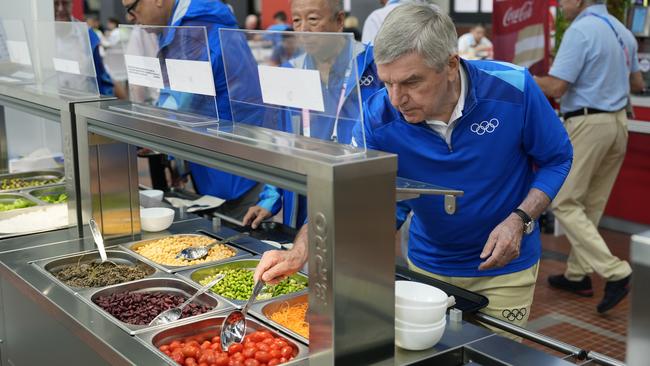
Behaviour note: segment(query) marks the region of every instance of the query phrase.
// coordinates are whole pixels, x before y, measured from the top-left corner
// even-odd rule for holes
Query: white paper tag
[[[125,55],[125,63],[127,71],[127,77],[130,84],[159,89],[163,89],[164,87],[160,62],[158,58],[132,55]]]
[[[54,69],[58,72],[62,72],[71,74],[80,75],[81,73],[79,63],[76,61],[64,59],[56,58],[52,58],[53,63],[54,65]]]
[[[172,90],[190,93],[212,96],[216,96],[211,65],[208,61],[181,60],[175,59],[165,59],[170,87]]]
[[[263,102],[283,106],[307,109],[317,111],[324,112],[324,102],[321,87],[320,75],[318,71],[258,65],[258,69]]]
[[[29,49],[27,42],[19,41],[15,41],[7,40],[6,43],[8,50],[11,62],[14,63],[30,66],[32,65]]]

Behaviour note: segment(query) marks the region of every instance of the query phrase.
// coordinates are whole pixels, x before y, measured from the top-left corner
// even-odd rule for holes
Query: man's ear
[[[343,31],[345,19],[345,15],[344,11],[339,11],[336,15],[335,17],[338,31],[341,32]]]
[[[458,72],[460,65],[460,58],[458,54],[451,54],[453,55],[449,56],[448,63],[448,80],[451,81],[455,81],[458,76]]]

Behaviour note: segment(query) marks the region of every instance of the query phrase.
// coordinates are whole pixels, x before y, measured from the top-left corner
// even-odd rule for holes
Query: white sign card
[[[30,66],[32,65],[29,48],[27,42],[19,41],[15,41],[7,40],[6,43],[10,58],[10,62]]]
[[[190,93],[212,96],[216,96],[211,65],[209,61],[180,60],[176,59],[167,59],[165,60],[170,87],[172,90]]]
[[[79,62],[71,60],[64,59],[58,58],[52,58],[54,68],[57,72],[61,72],[78,75],[81,75],[80,67]]]
[[[324,102],[321,87],[320,73],[316,70],[308,70],[269,66],[258,65],[258,69],[263,102],[265,103],[324,112]]]
[[[125,55],[125,63],[127,71],[127,77],[130,84],[159,89],[163,89],[164,87],[160,62],[158,58],[132,55]]]

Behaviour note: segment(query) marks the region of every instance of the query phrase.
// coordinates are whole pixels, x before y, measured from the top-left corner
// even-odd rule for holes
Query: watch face
[[[530,222],[525,224],[525,234],[529,234],[533,232],[534,228],[534,221],[532,221]]]

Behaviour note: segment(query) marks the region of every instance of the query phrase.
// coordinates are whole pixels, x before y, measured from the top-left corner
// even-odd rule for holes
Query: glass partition
[[[269,141],[298,150],[306,150],[291,135],[299,135],[344,145],[343,149],[327,148],[332,144],[325,144],[317,151],[310,149],[305,151],[335,157],[363,154],[366,150],[363,132],[363,115],[356,58],[360,45],[355,42],[351,34],[341,33],[272,32],[220,29],[220,37],[232,113],[232,122],[226,123],[222,121],[215,133],[230,134],[240,138],[257,139],[261,134],[250,129],[251,125],[284,132],[286,134],[273,134]]]
[[[35,25],[35,43],[37,51],[38,66],[40,73],[39,91],[55,94],[74,99],[79,98],[98,97],[99,93],[97,80],[89,34],[89,30],[86,24],[81,22],[65,22],[37,21]]]
[[[113,109],[144,116],[163,122],[169,122],[191,127],[210,125],[219,121],[211,57],[205,27],[168,27],[119,25],[123,35],[123,47],[125,71],[129,85],[129,102],[111,107]]]
[[[0,19],[0,83],[13,84],[29,84],[34,82],[35,74],[28,40],[22,20],[4,19]]]

